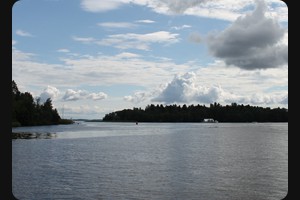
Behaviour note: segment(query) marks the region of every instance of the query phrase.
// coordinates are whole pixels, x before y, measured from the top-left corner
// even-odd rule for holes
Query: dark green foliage
[[[74,121],[69,119],[60,119],[59,122],[59,124],[70,124],[74,123]]]
[[[184,105],[182,106],[174,104],[175,105],[148,105],[144,110],[140,108],[126,109],[119,111],[113,112],[105,115],[102,121],[129,121],[152,122],[202,122],[206,118],[212,118],[220,122],[288,122],[288,110],[284,108],[277,108],[273,109],[260,107],[233,103],[230,105],[223,106],[218,103],[214,103],[207,107],[204,105],[189,105],[191,106]]]
[[[15,81],[12,81],[12,126],[23,126],[42,125],[46,125],[59,124],[62,120],[59,115],[56,109],[53,109],[52,101],[49,97],[44,104],[40,104],[40,99],[37,99],[35,102],[31,94],[27,92],[23,93],[20,92]]]

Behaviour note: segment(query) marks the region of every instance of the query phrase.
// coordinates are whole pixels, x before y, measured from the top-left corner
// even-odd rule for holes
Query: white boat
[[[211,118],[206,118],[205,120],[204,118],[202,122],[205,123],[218,123],[218,121]]]

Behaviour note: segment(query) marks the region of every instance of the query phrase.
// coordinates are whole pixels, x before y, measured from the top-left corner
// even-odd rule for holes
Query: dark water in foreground
[[[241,200],[279,200],[286,196],[288,189],[288,123],[221,123],[215,124],[193,123],[141,123],[137,126],[133,123],[112,123],[80,122],[80,124],[18,128],[12,131],[48,132],[56,135],[50,139],[17,139],[12,141],[12,183],[13,193],[19,200],[68,199],[76,200],[113,199],[167,199]]]

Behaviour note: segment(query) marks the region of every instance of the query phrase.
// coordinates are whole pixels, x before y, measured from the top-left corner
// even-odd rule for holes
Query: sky
[[[207,105],[216,102],[222,105],[229,105],[233,103],[274,108],[288,108],[288,7],[283,1],[274,0],[138,0],[20,0],[12,6],[12,77],[21,92],[30,92],[34,98],[40,98],[42,102],[51,97],[53,107],[57,109],[61,117],[76,119],[101,119],[108,113],[124,109],[143,108],[150,104]]]

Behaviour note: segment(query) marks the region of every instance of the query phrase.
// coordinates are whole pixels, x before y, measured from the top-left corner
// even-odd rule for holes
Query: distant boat
[[[214,118],[206,118],[205,120],[204,118],[202,122],[205,123],[218,123],[218,121],[213,119]]]

